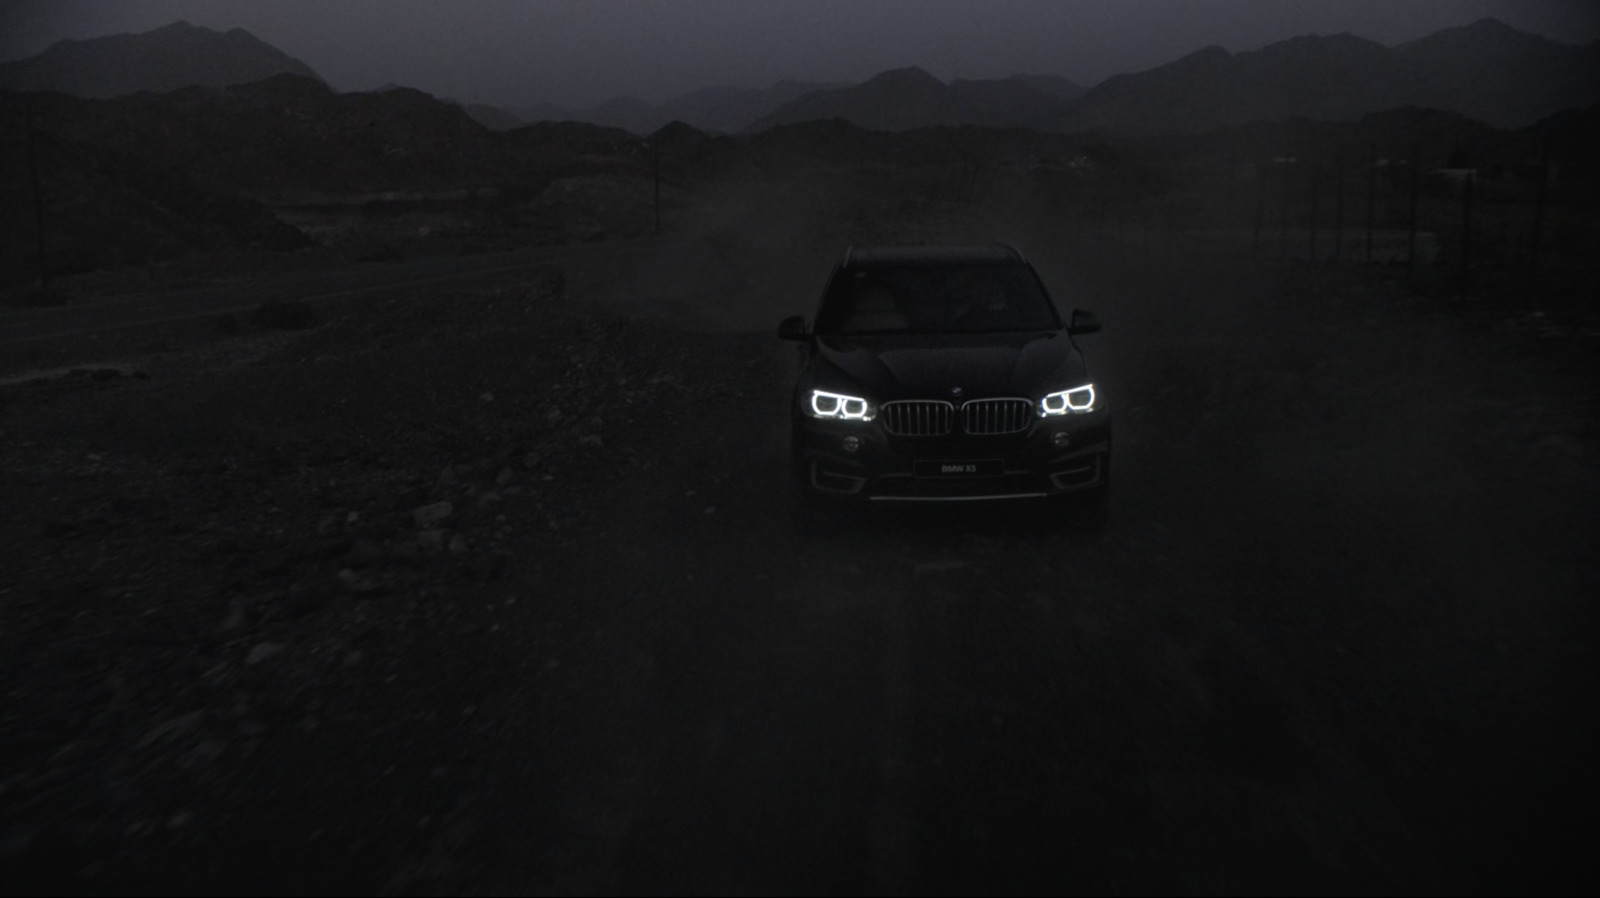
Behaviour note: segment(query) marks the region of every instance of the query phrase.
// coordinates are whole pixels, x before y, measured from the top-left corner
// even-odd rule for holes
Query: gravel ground
[[[1594,714],[1596,441],[1593,338],[1531,320],[1473,321],[1360,275],[1242,267],[1190,255],[1140,256],[979,218],[919,230],[954,239],[1013,227],[1065,304],[1095,309],[1108,326],[1089,348],[1117,414],[1118,484],[1108,529],[1083,533],[1037,509],[855,515],[820,537],[796,529],[783,502],[784,399],[794,360],[767,329],[791,308],[806,313],[822,277],[780,220],[733,235],[741,267],[667,260],[564,284],[547,275],[457,293],[406,291],[354,301],[307,332],[129,334],[99,351],[143,372],[0,387],[1,562],[0,864],[19,891],[438,892],[1593,892]]]

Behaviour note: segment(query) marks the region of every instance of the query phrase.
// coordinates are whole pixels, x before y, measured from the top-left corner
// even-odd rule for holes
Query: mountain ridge
[[[1061,133],[1094,131],[1110,135],[1181,133],[1294,117],[1349,122],[1374,111],[1411,105],[1456,112],[1497,127],[1521,127],[1555,113],[1600,102],[1600,40],[1576,46],[1521,31],[1492,17],[1389,46],[1350,33],[1300,35],[1237,53],[1212,44],[1143,71],[1117,74],[1086,90],[1061,76],[1042,74],[943,81],[916,65],[889,69],[854,84],[782,80],[761,88],[710,86],[656,103],[620,96],[583,109],[550,104],[514,107],[450,100],[487,128],[507,130],[536,121],[580,121],[646,136],[677,120],[711,134],[752,134],[783,124],[838,118],[868,130],[899,131],[938,126],[1012,128]],[[180,20],[147,33],[58,42],[36,57],[0,64],[0,90],[49,90],[97,99],[142,91],[164,92],[187,86],[223,87],[287,73],[322,81],[309,67],[240,28],[218,32]]]
[[[143,33],[58,41],[36,56],[0,64],[0,90],[51,90],[72,95],[101,99],[146,91],[166,92],[188,86],[221,87],[257,81],[281,73],[322,80],[309,66],[241,28],[221,32],[180,21]]]

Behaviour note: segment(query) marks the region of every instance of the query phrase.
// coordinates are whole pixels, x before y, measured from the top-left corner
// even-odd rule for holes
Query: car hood
[[[1005,334],[843,336],[818,336],[814,387],[826,390],[860,389],[876,402],[915,398],[952,400],[1002,396],[1039,397],[1049,392],[1077,386],[1087,381],[1085,360],[1064,331]]]

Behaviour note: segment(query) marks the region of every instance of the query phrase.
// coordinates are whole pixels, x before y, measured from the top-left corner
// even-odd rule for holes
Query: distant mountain
[[[56,275],[177,258],[189,253],[303,247],[313,239],[349,247],[404,245],[417,229],[395,228],[384,212],[448,204],[451,214],[489,216],[476,221],[523,221],[526,239],[563,241],[601,228],[624,234],[646,220],[617,206],[606,216],[586,212],[589,194],[564,188],[556,194],[575,215],[517,211],[563,179],[643,184],[650,173],[647,143],[630,133],[580,124],[541,124],[498,133],[472,120],[464,108],[410,88],[337,94],[320,80],[278,74],[264,80],[221,88],[193,87],[100,99],[51,92],[30,96],[46,208],[47,259]],[[32,203],[0,203],[0,288],[32,278],[36,248]],[[0,196],[26,196],[30,188],[20,140],[0,147]],[[670,139],[702,156],[703,136],[679,130]],[[0,109],[19,110],[23,97],[0,90]],[[328,215],[354,215],[363,223],[327,228]]]
[[[843,86],[837,83],[784,80],[765,88],[716,87],[698,90],[665,102],[659,108],[672,120],[679,121],[706,132],[736,133],[743,130],[756,120],[789,102],[813,91]]]
[[[1070,97],[1082,90],[1070,81],[1048,76],[1013,76],[996,80],[954,80],[949,85],[949,90],[967,112],[956,124],[984,125],[994,127],[1025,127],[1053,131],[1068,115]]]
[[[516,107],[509,110],[524,122],[555,121],[575,121],[622,129],[641,136],[652,134],[673,121],[685,123],[701,131],[731,133],[740,131],[765,114],[798,97],[817,90],[840,86],[834,83],[791,81],[780,81],[767,88],[745,88],[721,86],[700,89],[657,104],[629,97],[614,98],[592,107],[574,107],[550,104]]]
[[[1083,94],[1085,90],[1081,85],[1061,76],[1044,74],[1013,74],[1007,79],[1019,81],[1044,94],[1065,100],[1072,100]]]
[[[439,97],[439,101],[461,108],[469,117],[488,128],[498,131],[508,131],[526,124],[521,118],[506,110],[489,104],[477,103],[465,103],[451,98]],[[417,90],[428,93],[417,88],[406,87],[391,81],[368,91],[360,91],[351,93],[372,93],[379,94],[395,90]]]
[[[241,29],[220,32],[180,22],[140,34],[122,34],[80,41],[60,41],[35,57],[0,64],[0,90],[48,90],[85,97],[104,98],[144,91],[164,92],[190,86],[219,87],[257,81],[282,73],[321,80],[308,66]]]
[[[880,131],[899,131],[931,124],[953,124],[962,114],[961,104],[952,96],[944,83],[920,68],[910,67],[883,72],[860,84],[842,88],[812,92],[785,104],[752,124],[748,130],[758,132],[779,125],[840,118],[861,128]]]
[[[1064,79],[1040,81],[1038,75],[992,80],[958,80],[947,85],[922,69],[913,67],[886,71],[858,85],[806,94],[784,105],[751,124],[747,130],[757,132],[780,125],[837,118],[869,130],[901,131],[933,126],[972,126],[1053,128],[1066,120],[1069,103],[1058,93],[1070,93],[1074,85]]]
[[[1524,33],[1490,18],[1391,48],[1350,34],[1297,37],[1238,54],[1213,45],[1147,71],[1115,76],[1086,91],[1066,79],[1048,75],[1015,75],[1002,80],[958,80],[946,85],[921,69],[890,70],[857,85],[816,91],[793,99],[747,126],[752,133],[777,126],[838,118],[871,131],[902,131],[934,126],[1018,127],[1051,132],[1098,132],[1115,135],[1182,133],[1297,117],[1321,121],[1355,121],[1370,113],[1409,106],[1435,108],[1457,113],[1503,128],[1523,127],[1561,110],[1584,107],[1600,101],[1600,42],[1579,47]]]
[[[1490,18],[1471,25],[1445,31],[1393,48],[1348,34],[1294,38],[1235,55],[1220,47],[1209,47],[1152,70],[1112,77],[1075,100],[1068,128],[1126,134],[1187,132],[1295,116],[1332,121],[1353,121],[1370,112],[1410,105],[1439,108],[1474,117],[1498,127],[1522,127],[1562,109],[1584,106],[1600,100],[1600,46],[1578,47],[1523,33]]]
[[[226,188],[268,203],[301,202],[308,197],[356,195],[399,190],[440,191],[472,187],[517,175],[518,166],[498,135],[473,121],[463,109],[408,87],[368,93],[335,93],[321,81],[282,73],[260,81],[220,88],[191,87],[165,94],[143,93],[106,100],[56,97],[40,109],[53,137],[69,145],[106,151],[119,165]]]
[[[1589,106],[1600,101],[1600,42],[1581,46],[1560,43],[1517,30],[1494,19],[1483,19],[1471,25],[1448,29],[1399,46],[1395,50],[1423,73],[1434,93],[1428,104],[1456,111],[1501,127],[1521,127],[1564,110]]]
[[[493,130],[500,131],[508,131],[524,125],[524,121],[512,113],[493,105],[477,103],[460,104],[462,109],[474,120]]]

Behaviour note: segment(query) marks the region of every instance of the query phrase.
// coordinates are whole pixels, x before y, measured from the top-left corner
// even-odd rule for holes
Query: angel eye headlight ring
[[[1039,413],[1041,417],[1050,417],[1071,414],[1082,414],[1095,410],[1096,396],[1093,384],[1086,384],[1068,390],[1058,391],[1047,395],[1040,400]]]
[[[871,421],[875,417],[876,409],[866,398],[817,390],[812,390],[809,402],[809,410],[812,416],[818,418],[860,421]]]

